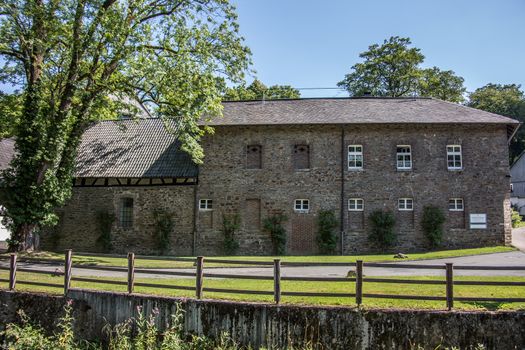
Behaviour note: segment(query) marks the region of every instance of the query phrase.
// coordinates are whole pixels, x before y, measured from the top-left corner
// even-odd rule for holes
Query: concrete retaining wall
[[[107,322],[114,324],[135,316],[139,305],[147,314],[154,309],[158,310],[157,322],[161,327],[167,323],[179,305],[185,311],[185,331],[213,336],[225,331],[244,344],[274,346],[283,348],[292,343],[301,343],[309,340],[321,344],[323,349],[411,349],[417,344],[433,350],[438,345],[457,346],[464,350],[480,342],[490,349],[523,349],[525,345],[525,311],[479,312],[400,310],[361,310],[343,307],[323,307],[230,302],[224,301],[183,299],[138,295],[72,290],[69,296],[74,302],[75,330],[82,338],[95,339],[101,337],[101,327]],[[0,324],[16,321],[16,310],[23,309],[33,319],[49,330],[53,328],[51,320],[56,320],[61,314],[66,299],[62,297],[28,293],[14,293],[0,290]]]

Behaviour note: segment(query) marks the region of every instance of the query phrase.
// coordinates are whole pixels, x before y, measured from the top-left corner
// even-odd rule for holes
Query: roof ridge
[[[289,98],[267,99],[233,100],[223,100],[222,103],[232,103],[255,102],[266,102],[289,101],[317,100],[364,100],[368,99],[375,100],[385,99],[392,100],[435,100],[435,98],[427,96],[402,96],[398,97],[384,96],[347,96],[345,97],[311,97]]]

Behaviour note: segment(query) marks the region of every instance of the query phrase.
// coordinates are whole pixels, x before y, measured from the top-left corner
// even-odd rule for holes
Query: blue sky
[[[436,66],[446,70],[451,69],[464,78],[467,89],[471,91],[488,83],[517,83],[525,86],[525,0],[356,0],[232,0],[238,10],[241,32],[253,53],[254,66],[258,78],[266,84],[289,84],[295,87],[334,87],[359,59],[358,55],[370,45],[395,35],[411,38],[414,46],[419,47],[426,58],[423,66]],[[346,96],[345,92],[316,90],[301,92],[304,97],[323,96]]]

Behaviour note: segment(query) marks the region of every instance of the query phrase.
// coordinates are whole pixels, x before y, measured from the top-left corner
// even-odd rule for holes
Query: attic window
[[[249,145],[247,146],[246,155],[246,168],[249,169],[261,169],[262,167],[262,146],[258,145]]]
[[[294,145],[293,152],[293,161],[294,169],[309,169],[310,167],[310,150],[309,145],[301,144],[299,145]]]

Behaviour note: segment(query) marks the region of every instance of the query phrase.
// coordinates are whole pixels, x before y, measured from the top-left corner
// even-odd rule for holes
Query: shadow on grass
[[[478,301],[476,302],[464,302],[462,303],[470,305],[476,308],[483,308],[489,311],[496,311],[502,308],[502,305],[506,304],[505,303],[499,302],[491,302],[487,301],[487,302]]]

